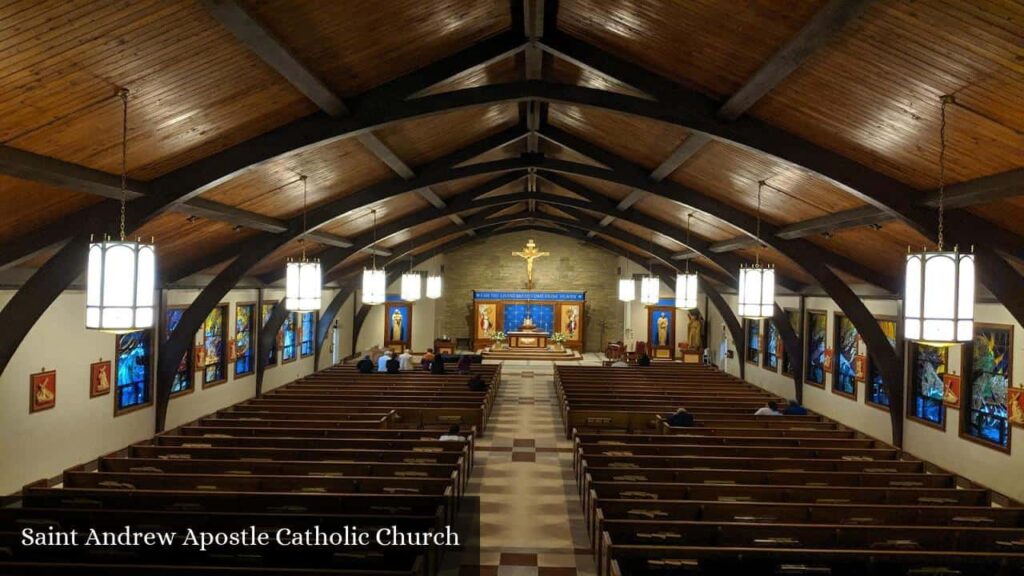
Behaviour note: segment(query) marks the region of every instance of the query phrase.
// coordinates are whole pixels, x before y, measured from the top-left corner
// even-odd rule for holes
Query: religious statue
[[[664,312],[662,312],[657,321],[657,335],[658,341],[655,345],[664,346],[669,345],[668,338],[668,320]]]
[[[693,309],[688,312],[687,337],[687,344],[691,350],[699,350],[703,348],[701,333],[702,329],[702,318],[699,309]]]
[[[403,317],[399,309],[395,308],[391,318],[391,336],[390,340],[396,342],[403,341],[402,334]]]
[[[479,312],[480,316],[479,320],[480,334],[484,337],[489,337],[494,328],[486,305],[481,305]]]
[[[528,239],[528,240],[523,250],[519,252],[513,252],[512,254],[520,257],[526,260],[527,264],[527,276],[528,282],[527,287],[528,291],[533,289],[533,264],[535,259],[541,257],[550,255],[550,252],[540,252],[536,246],[533,239]]]

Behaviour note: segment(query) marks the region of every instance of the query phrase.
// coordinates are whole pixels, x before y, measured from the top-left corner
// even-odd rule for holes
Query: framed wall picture
[[[497,322],[497,308],[496,304],[490,303],[477,303],[475,323],[475,329],[476,339],[481,340],[490,339],[494,332],[499,330]]]
[[[56,400],[56,370],[44,371],[30,375],[30,413],[53,408]]]
[[[384,346],[388,348],[398,347],[403,348],[411,348],[411,340],[412,304],[405,302],[387,302],[385,308],[385,329]]]
[[[944,392],[943,397],[943,402],[946,406],[959,409],[961,394],[961,376],[947,373],[943,375]]]
[[[205,354],[206,350],[204,345],[195,345],[193,354],[194,362],[194,371],[199,372],[204,370],[206,357]]]
[[[566,340],[570,342],[579,342],[582,338],[582,322],[583,318],[582,313],[582,308],[580,304],[572,303],[574,304],[560,304],[560,331],[566,336]]]
[[[823,367],[826,373],[831,372],[834,366],[833,359],[834,351],[830,348],[826,348],[824,351]]]
[[[111,379],[112,361],[99,361],[90,365],[90,398],[94,398],[100,396],[108,394],[111,389]]]
[[[1009,420],[1011,424],[1020,427],[1024,427],[1024,388],[1018,387],[1011,387],[1008,391],[1009,415]]]

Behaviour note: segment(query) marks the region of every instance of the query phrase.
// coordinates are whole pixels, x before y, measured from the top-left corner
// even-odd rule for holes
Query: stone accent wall
[[[532,231],[485,238],[445,254],[444,263],[445,295],[437,311],[437,334],[447,334],[453,338],[472,338],[472,290],[526,290],[526,262],[511,253],[521,250],[528,239],[533,238],[539,250],[552,253],[534,261],[534,290],[571,291],[586,290],[587,306],[585,312],[584,339],[586,351],[603,350],[606,341],[621,337],[623,324],[623,305],[617,300],[618,259],[616,255],[603,249],[552,233]],[[601,320],[606,323],[602,342]]]

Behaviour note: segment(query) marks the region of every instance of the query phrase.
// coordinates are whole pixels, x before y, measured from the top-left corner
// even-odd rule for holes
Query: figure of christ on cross
[[[541,257],[550,255],[550,252],[540,252],[536,246],[533,239],[528,239],[528,240],[523,250],[519,252],[513,252],[512,254],[520,257],[526,260],[527,266],[527,277],[528,281],[527,290],[533,290],[533,264],[535,259]]]

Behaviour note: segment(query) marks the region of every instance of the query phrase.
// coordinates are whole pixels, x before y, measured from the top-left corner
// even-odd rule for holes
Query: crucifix
[[[528,290],[532,290],[533,286],[533,264],[535,259],[541,257],[550,255],[550,252],[539,252],[532,238],[528,240],[523,250],[519,252],[512,252],[513,255],[518,256],[526,260],[527,266]]]

